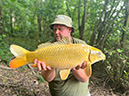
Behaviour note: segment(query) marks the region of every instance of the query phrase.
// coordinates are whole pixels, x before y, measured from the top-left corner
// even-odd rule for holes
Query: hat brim
[[[70,25],[66,25],[65,23],[59,22],[54,22],[50,24],[50,28],[53,29],[53,25],[58,24],[64,25],[68,27],[71,27],[72,28],[72,32],[74,32],[74,28]]]

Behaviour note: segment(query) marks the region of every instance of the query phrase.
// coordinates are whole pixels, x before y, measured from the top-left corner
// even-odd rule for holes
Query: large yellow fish
[[[54,43],[47,43],[40,45],[38,49],[34,51],[31,51],[31,52],[19,46],[15,45],[11,45],[10,48],[11,53],[16,57],[16,58],[11,61],[9,65],[12,68],[17,68],[24,65],[28,63],[33,63],[34,59],[36,58],[38,60],[45,62],[46,65],[48,65],[53,68],[59,68],[60,70],[60,76],[62,80],[65,80],[68,76],[70,72],[70,69],[75,67],[79,64],[81,64],[85,61],[87,61],[87,65],[85,69],[85,73],[89,78],[91,75],[91,66],[92,64],[101,60],[105,60],[105,56],[102,52],[102,51],[89,45],[85,44],[72,44],[66,36],[65,38],[64,38],[58,42]],[[35,66],[35,65],[36,64],[32,65]]]

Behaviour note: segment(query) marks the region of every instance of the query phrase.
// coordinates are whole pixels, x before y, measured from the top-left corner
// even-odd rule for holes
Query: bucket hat
[[[69,17],[65,15],[57,15],[53,23],[50,24],[50,28],[53,29],[53,25],[56,24],[60,24],[64,25],[68,27],[71,27],[72,28],[72,32],[74,32],[74,29],[72,25],[72,19]]]

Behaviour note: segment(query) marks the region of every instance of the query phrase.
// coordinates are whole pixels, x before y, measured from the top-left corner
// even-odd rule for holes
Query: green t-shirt
[[[89,92],[88,87],[89,80],[86,81],[88,82],[83,83],[77,80],[72,73],[71,71],[67,79],[65,80],[61,80],[59,73],[59,69],[56,69],[56,76],[53,81],[49,82],[49,86],[50,92],[52,96],[88,96]],[[72,43],[86,43],[83,41],[72,37],[71,40]]]

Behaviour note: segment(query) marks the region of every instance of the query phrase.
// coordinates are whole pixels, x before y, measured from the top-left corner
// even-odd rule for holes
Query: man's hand
[[[75,67],[76,68],[72,68],[73,75],[74,75],[76,79],[82,82],[86,82],[87,81],[89,77],[87,77],[84,71],[85,67],[86,69],[87,63],[86,61],[84,62],[80,65],[80,64]]]
[[[55,69],[56,68],[52,68],[49,66],[45,66],[47,65],[43,62],[39,61],[36,59],[34,60],[34,64],[37,64],[38,70],[41,71],[42,71],[42,75],[44,79],[48,82],[50,82],[54,79],[56,74]]]
[[[87,65],[87,62],[85,60],[83,63],[78,65],[74,68],[72,69],[74,70],[85,69]]]
[[[39,71],[43,70],[44,71],[51,70],[53,69],[49,66],[45,66],[47,65],[43,62],[39,61],[36,59],[34,60],[34,64],[38,64],[37,65]]]

